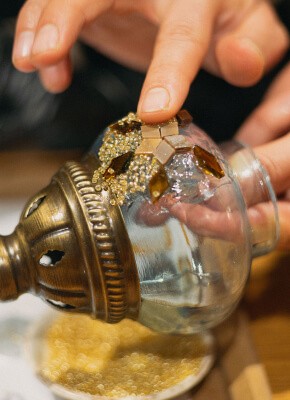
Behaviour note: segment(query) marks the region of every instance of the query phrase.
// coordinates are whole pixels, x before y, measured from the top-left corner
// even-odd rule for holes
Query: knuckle
[[[192,33],[193,31],[192,26],[191,26],[187,23],[180,23],[176,25],[172,25],[168,30],[168,35],[175,37],[182,37],[180,38],[187,37],[192,37]]]
[[[150,72],[151,76],[159,76],[168,79],[170,79],[172,70],[174,71],[178,65],[174,62],[165,58],[164,60],[159,58],[152,62],[152,63],[150,67]]]
[[[23,14],[28,13],[40,13],[43,7],[41,3],[42,2],[40,2],[36,0],[28,0],[23,6],[20,11],[20,15],[22,12]]]
[[[116,2],[116,0],[102,0],[94,1],[72,0],[67,0],[70,6],[73,7],[81,13],[83,18],[86,22],[89,22],[93,20],[97,14],[98,14],[113,8]]]
[[[171,85],[178,84],[179,87],[187,87],[190,85],[191,79],[190,77],[182,67],[179,60],[168,59],[168,57],[162,57],[162,59],[158,58],[152,63],[148,72],[148,77],[150,77],[150,86],[158,86],[163,83],[166,87],[169,83]]]
[[[205,44],[205,41],[202,36],[202,35],[197,33],[193,26],[188,23],[178,23],[180,24],[170,26],[167,28],[164,36],[167,36],[167,40],[183,43],[189,42],[204,48]]]
[[[38,1],[34,0],[29,0],[28,2],[24,4],[19,13],[18,20],[18,21],[22,22],[27,29],[32,29],[34,28],[42,10],[42,6],[41,5]]]

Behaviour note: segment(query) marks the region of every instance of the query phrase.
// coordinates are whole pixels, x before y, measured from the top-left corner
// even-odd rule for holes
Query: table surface
[[[250,331],[259,357],[265,368],[272,391],[274,400],[290,400],[290,290],[290,253],[274,252],[266,256],[256,259],[253,264],[251,276],[246,292],[244,302],[250,321]],[[22,198],[30,196],[49,182],[51,177],[65,160],[80,158],[80,152],[62,152],[31,151],[27,152],[14,152],[0,153],[0,199]]]

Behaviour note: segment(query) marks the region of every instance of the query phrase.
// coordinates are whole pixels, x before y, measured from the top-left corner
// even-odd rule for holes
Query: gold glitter
[[[203,172],[207,174],[212,175],[219,179],[223,177],[224,177],[225,174],[218,161],[216,157],[215,156],[204,149],[197,145],[195,145],[193,149],[194,154],[197,159],[198,165],[202,170]]]
[[[140,145],[142,137],[140,129],[141,125],[140,119],[133,113],[129,113],[128,115],[116,123],[111,125],[104,136],[103,143],[98,152],[99,160],[101,165],[95,172],[93,178],[97,191],[104,190],[109,190],[115,196],[117,205],[122,205],[128,191],[129,175],[127,169],[131,163],[136,148]]]
[[[97,182],[100,178],[100,174],[98,170],[96,170],[93,175],[92,182],[93,184],[97,183]]]
[[[45,344],[45,349],[41,363],[41,375],[43,379],[54,384],[58,384],[73,391],[94,395],[101,395],[117,399],[122,397],[131,396],[151,395],[172,387],[180,383],[189,376],[196,375],[200,372],[202,360],[207,351],[200,336],[172,336],[155,333],[131,320],[124,320],[115,325],[93,320],[86,316],[80,316],[64,315],[55,320],[46,333]]]
[[[160,173],[160,164],[165,165],[168,163],[175,153],[190,151],[192,147],[188,140],[179,134],[177,119],[173,118],[165,123],[154,125],[149,125],[143,124],[136,114],[130,112],[128,115],[115,123],[110,125],[104,136],[103,141],[98,153],[100,163],[100,167],[96,170],[91,181],[95,184],[96,191],[109,190],[114,198],[113,203],[119,205],[123,205],[125,200],[132,201],[135,193],[149,191],[153,202],[157,201],[167,189],[169,185],[165,169]],[[203,171],[207,174],[209,170],[204,167]]]
[[[140,129],[141,125],[141,122],[137,120],[129,118],[125,118],[109,126],[109,129],[115,133],[124,134],[129,133],[127,132],[132,131]]]

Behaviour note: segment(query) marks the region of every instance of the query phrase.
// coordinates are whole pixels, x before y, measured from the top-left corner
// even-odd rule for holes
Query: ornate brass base
[[[12,235],[0,238],[0,301],[12,300],[26,292],[30,292],[40,297],[58,309],[89,314],[94,317],[112,323],[117,322],[126,317],[136,319],[138,315],[140,296],[139,280],[131,246],[119,208],[110,204],[107,192],[96,192],[92,180],[93,171],[96,167],[94,160],[87,159],[84,163],[67,162],[53,178],[50,185],[35,196],[27,205],[21,217],[20,223]]]

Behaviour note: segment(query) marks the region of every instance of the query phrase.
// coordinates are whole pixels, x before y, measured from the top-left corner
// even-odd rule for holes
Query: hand
[[[201,66],[216,75],[235,85],[246,86],[256,83],[268,69],[272,67],[281,57],[288,46],[288,34],[267,0],[27,0],[20,13],[17,23],[13,56],[14,65],[20,70],[26,72],[38,70],[44,86],[52,92],[62,91],[69,85],[72,73],[69,53],[78,36],[85,42],[116,60],[135,68],[148,70],[138,106],[138,114],[147,123],[159,122],[170,118],[180,109],[188,93],[189,87]]]
[[[272,84],[260,106],[250,115],[237,134],[238,139],[252,146],[258,146],[253,149],[260,160],[267,170],[271,178],[272,183],[279,200],[278,205],[281,228],[280,249],[290,250],[290,133],[288,133],[290,128],[290,62]]]

